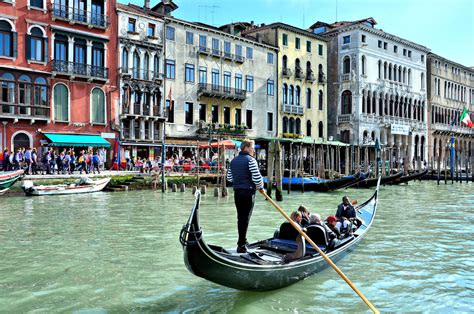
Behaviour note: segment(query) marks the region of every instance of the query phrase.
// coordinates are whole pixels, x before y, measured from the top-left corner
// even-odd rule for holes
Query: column
[[[154,126],[156,122],[157,121],[149,120],[149,129],[150,139],[153,140],[154,140]]]
[[[139,124],[140,122],[140,140],[145,140],[145,123],[144,119],[140,119]]]
[[[413,134],[408,136],[408,159],[409,165],[413,165],[412,164],[414,153],[414,138],[415,134]]]
[[[88,40],[87,41],[86,45],[87,45],[86,59],[87,71],[87,75],[91,75],[92,74],[90,70],[90,66],[92,65],[92,41]]]
[[[91,24],[91,10],[92,12],[91,7],[91,0],[86,0],[86,13],[85,11],[87,22],[90,26]]]
[[[130,69],[133,69],[133,56],[136,49],[136,48],[134,45],[128,52],[128,65],[127,73],[128,73],[132,75],[134,74],[128,71],[130,71]]]
[[[144,55],[145,57],[145,52],[142,48],[142,50],[140,50],[140,70],[138,74],[140,79],[144,79],[145,75],[144,71],[145,69],[145,60]]]
[[[135,139],[135,129],[134,125],[135,123],[135,119],[131,119],[128,121],[129,125],[129,131],[130,129],[129,133],[130,139]]]
[[[108,57],[107,52],[108,51],[107,47],[107,43],[104,43],[104,60],[103,65],[104,69],[103,73],[106,74],[105,71],[105,68],[107,68]],[[107,78],[109,78],[109,73],[107,73]]]
[[[74,37],[68,36],[68,60],[69,62],[73,62],[74,60]]]

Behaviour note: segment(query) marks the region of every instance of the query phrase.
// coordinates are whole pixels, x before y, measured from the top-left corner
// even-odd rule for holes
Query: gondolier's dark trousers
[[[234,201],[237,209],[238,231],[239,236],[237,244],[241,246],[245,245],[247,241],[246,236],[247,231],[249,222],[251,217],[254,205],[255,199],[255,190],[250,190],[238,189],[234,191]]]

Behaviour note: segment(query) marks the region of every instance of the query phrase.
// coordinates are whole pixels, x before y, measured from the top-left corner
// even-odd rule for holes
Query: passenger
[[[302,226],[303,217],[302,216],[301,212],[297,211],[295,211],[291,213],[290,218],[301,226]]]
[[[298,209],[297,211],[301,213],[302,217],[302,221],[301,223],[302,227],[309,225],[310,221],[310,213],[308,209],[305,206],[301,205]]]
[[[341,235],[339,229],[336,227],[337,223],[337,218],[334,216],[328,216],[326,219],[326,224],[329,229],[331,229],[331,230],[337,237],[339,240],[341,237]]]
[[[282,261],[286,263],[297,260],[305,256],[305,240],[298,232],[295,239],[297,246],[295,252],[285,254]],[[291,213],[290,218],[300,226],[301,226],[302,219],[302,215],[299,211],[295,211]],[[290,227],[294,228],[293,226]]]
[[[328,244],[332,240],[336,238],[338,238],[336,233],[331,230],[327,225],[322,222],[319,214],[311,214],[310,217],[310,226],[313,225],[318,225],[323,227],[326,232],[326,237]]]
[[[345,233],[352,234],[352,222],[356,220],[356,213],[354,208],[350,202],[348,197],[344,196],[342,199],[343,202],[339,205],[335,216],[338,220],[336,227],[338,228],[341,234],[344,235]]]

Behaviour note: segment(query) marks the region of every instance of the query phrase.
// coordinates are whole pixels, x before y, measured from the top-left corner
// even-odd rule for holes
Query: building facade
[[[120,83],[120,99],[117,117],[120,121],[120,135],[122,156],[146,158],[152,158],[159,156],[163,138],[165,116],[164,111],[163,83],[164,21],[157,11],[158,7],[150,9],[147,2],[144,7],[117,4],[119,45],[118,56],[120,62],[119,67]],[[125,153],[128,149],[129,153]]]
[[[39,146],[42,136],[40,132],[51,124],[51,76],[49,60],[50,52],[49,48],[51,31],[49,25],[48,2],[44,1],[15,0],[17,1],[0,1],[0,86],[1,90],[0,107],[0,147],[12,150],[25,147]]]
[[[371,18],[352,22],[340,22],[332,24],[318,22],[310,27],[313,32],[329,38],[329,81],[334,83],[329,88],[329,134],[344,142],[356,145],[373,145],[377,138],[383,146],[393,148],[394,157],[408,157],[409,161],[416,159],[426,160],[428,151],[426,73],[426,58],[429,51],[426,47],[422,46],[375,28],[376,22]]]
[[[474,129],[468,128],[459,121],[464,107],[470,112],[471,116],[474,109],[474,69],[459,64],[435,54],[429,53],[427,67],[428,83],[429,125],[429,159],[437,162],[439,158],[442,161],[448,159],[451,137],[454,136],[455,140],[455,149],[460,156],[469,157],[473,156],[474,142]]]
[[[276,61],[277,48],[258,41],[254,38],[243,37],[203,24],[187,22],[168,16],[165,19],[165,86],[167,114],[166,135],[168,145],[177,146],[196,145],[196,140],[207,141],[214,139],[271,137],[276,135],[277,104],[276,99],[277,70]]]
[[[278,47],[279,51],[277,59],[278,69],[278,82],[277,86],[278,96],[278,136],[292,138],[309,137],[315,140],[322,139],[327,139],[327,86],[326,82],[327,64],[327,40],[323,37],[301,29],[282,23],[275,23],[268,25],[262,25],[258,27],[250,27],[244,34],[262,37],[263,41]]]

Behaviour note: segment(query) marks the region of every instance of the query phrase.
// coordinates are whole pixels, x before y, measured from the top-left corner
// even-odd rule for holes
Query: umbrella
[[[199,146],[199,148],[210,148],[208,147],[214,148],[218,148],[224,146],[224,148],[229,149],[233,149],[237,146],[236,145],[232,140],[222,140],[224,141],[214,142],[209,145],[208,144]]]

